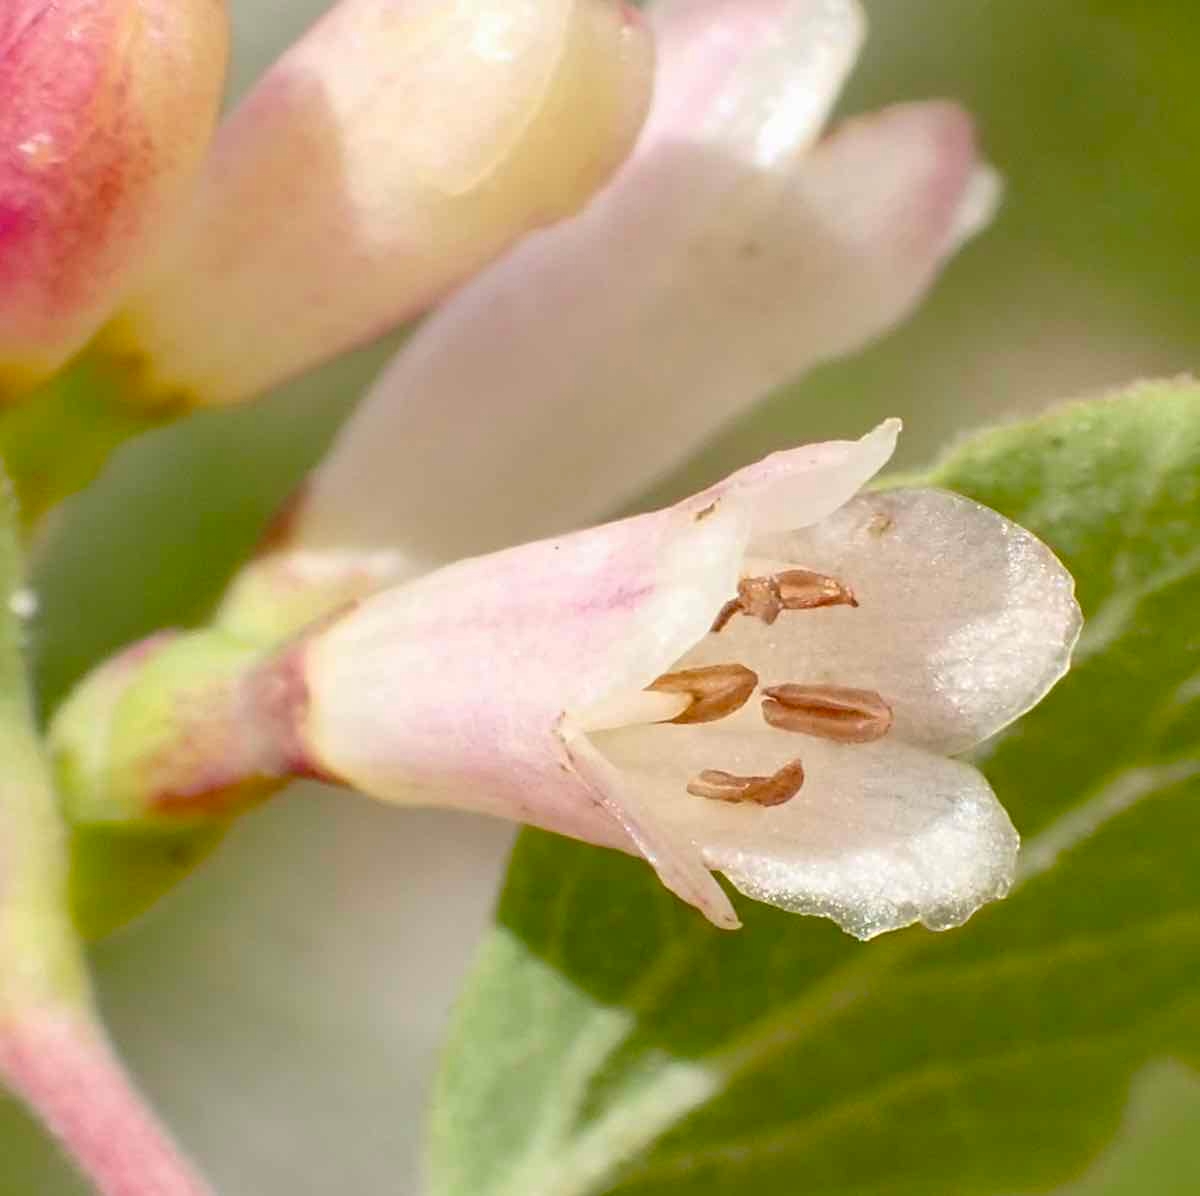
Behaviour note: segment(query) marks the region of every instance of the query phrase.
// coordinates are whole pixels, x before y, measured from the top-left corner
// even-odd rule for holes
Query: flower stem
[[[0,1025],[0,1077],[31,1109],[101,1196],[208,1196],[212,1191],[198,1176],[141,1097],[98,1026],[78,1010],[28,1010]]]

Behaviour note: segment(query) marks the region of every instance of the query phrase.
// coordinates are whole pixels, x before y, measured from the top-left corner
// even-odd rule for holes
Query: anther
[[[738,596],[723,606],[711,628],[712,633],[721,631],[736,614],[743,613],[760,619],[767,625],[773,624],[784,610],[803,610],[835,605],[858,606],[857,600],[851,590],[833,578],[806,569],[794,569],[767,576],[742,578],[738,585]]]
[[[732,663],[692,669],[665,674],[657,679],[647,688],[653,691],[684,694],[692,699],[690,705],[681,713],[669,721],[678,724],[704,723],[721,719],[742,707],[750,697],[758,683],[758,677],[753,671],[740,664]]]
[[[832,686],[786,684],[766,689],[762,709],[764,720],[772,726],[783,730],[807,734],[842,743],[865,743],[877,740],[887,734],[893,723],[893,712],[889,704],[875,691]]]
[[[785,765],[770,776],[742,776],[719,770],[705,770],[687,784],[687,792],[694,796],[732,803],[749,803],[767,807],[783,804],[796,796],[804,783],[804,770],[800,760],[795,760]]]

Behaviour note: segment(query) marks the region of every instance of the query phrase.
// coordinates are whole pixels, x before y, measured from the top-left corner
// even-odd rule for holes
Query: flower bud
[[[657,38],[654,106],[635,152],[610,185],[578,216],[523,242],[454,294],[418,329],[344,427],[292,515],[291,547],[329,555],[348,546],[376,555],[393,549],[401,577],[412,570],[581,525],[633,499],[746,408],[820,363],[855,350],[905,317],[933,283],[946,259],[990,215],[996,180],[979,156],[969,115],[952,102],[905,103],[844,123],[817,140],[865,32],[854,0],[657,0],[648,14]],[[397,449],[418,445],[420,468],[396,468]]]
[[[227,50],[227,25],[221,0],[9,0],[0,12],[0,322],[0,399],[16,394],[54,370],[90,337],[121,297],[152,239],[176,207],[208,144],[219,101]]]
[[[262,720],[284,709],[258,681],[255,650],[219,632],[169,633],[157,634],[115,656],[86,678],[56,714],[49,740],[64,811],[72,825],[129,829],[177,829],[214,823],[279,787],[283,778],[303,772],[299,765],[272,750],[264,755],[258,748],[276,740]]]
[[[640,127],[650,89],[649,39],[634,11],[612,0],[414,0],[344,0],[283,57],[223,127],[189,221],[111,332],[113,344],[146,357],[152,386],[197,404],[240,400],[418,313],[526,231],[577,210],[624,157]]]

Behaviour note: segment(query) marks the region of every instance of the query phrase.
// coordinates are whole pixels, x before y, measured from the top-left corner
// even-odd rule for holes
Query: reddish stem
[[[101,1030],[83,1016],[69,1011],[33,1010],[0,1023],[0,1078],[30,1107],[101,1196],[211,1196],[211,1191],[179,1151],[132,1083]]]

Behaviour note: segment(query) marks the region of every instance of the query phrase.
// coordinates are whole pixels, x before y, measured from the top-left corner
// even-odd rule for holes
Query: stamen
[[[750,803],[768,807],[782,804],[796,796],[804,783],[804,771],[801,761],[795,759],[770,776],[741,776],[720,770],[704,770],[686,786],[690,795],[731,803]]]
[[[833,578],[806,569],[790,569],[772,575],[742,578],[738,584],[738,596],[723,606],[711,628],[711,632],[720,632],[738,612],[761,619],[766,625],[772,625],[783,610],[803,610],[835,605],[858,606],[857,600],[851,590]]]
[[[769,725],[783,730],[807,734],[843,743],[868,743],[883,737],[892,726],[893,713],[889,704],[875,691],[833,686],[786,684],[766,689],[762,709],[763,717]]]
[[[627,691],[610,696],[583,710],[570,712],[573,726],[587,734],[627,727],[669,722],[689,708],[692,700],[685,694],[655,693],[642,691]]]
[[[704,723],[721,719],[742,707],[750,697],[758,683],[758,677],[753,671],[740,664],[732,663],[673,672],[661,676],[646,688],[657,692],[687,695],[692,699],[688,707],[669,721],[678,724]]]

